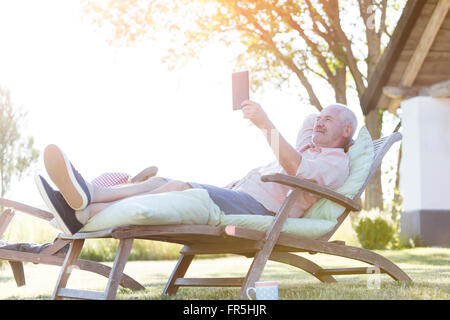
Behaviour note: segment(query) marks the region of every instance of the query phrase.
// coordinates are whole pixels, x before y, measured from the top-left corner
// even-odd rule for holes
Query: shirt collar
[[[340,152],[345,153],[344,148],[337,148],[321,147],[317,146],[313,143],[311,142],[300,149],[300,152],[303,152],[309,149],[312,152],[323,152],[327,153],[334,152]]]

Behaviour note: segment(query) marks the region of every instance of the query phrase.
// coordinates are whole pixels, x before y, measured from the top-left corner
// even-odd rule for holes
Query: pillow
[[[364,183],[368,175],[374,159],[374,153],[373,142],[369,133],[366,127],[362,127],[354,144],[350,148],[348,152],[350,159],[349,177],[346,180],[342,186],[335,190],[337,192],[351,198],[351,197],[355,196]],[[337,218],[345,211],[344,207],[337,204],[327,199],[323,198],[318,201],[305,213],[304,218],[317,219],[322,219],[334,222],[337,222]]]
[[[108,172],[102,174],[90,182],[94,185],[102,187],[109,187],[122,184],[129,183],[131,182],[131,177],[130,175],[126,173],[116,172]]]
[[[214,203],[205,189],[189,189],[182,191],[176,191],[164,193],[141,195],[130,197],[117,202],[106,208],[90,219],[80,232],[88,232],[101,230],[111,228],[132,225],[157,225],[180,224],[186,224],[219,225],[221,212],[218,206]]]

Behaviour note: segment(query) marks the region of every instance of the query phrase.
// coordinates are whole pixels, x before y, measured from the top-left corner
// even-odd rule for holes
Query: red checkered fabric
[[[113,173],[107,172],[109,173],[104,173],[99,176],[92,181],[91,183],[94,185],[101,187],[109,187],[130,182],[131,178],[132,177],[128,174],[124,173]]]

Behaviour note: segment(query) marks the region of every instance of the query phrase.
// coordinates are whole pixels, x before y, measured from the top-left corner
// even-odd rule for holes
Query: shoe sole
[[[88,204],[88,200],[86,195],[81,186],[80,186],[73,173],[71,163],[59,147],[55,145],[48,145],[44,151],[44,162],[48,175],[58,188],[69,206],[75,210],[83,210]]]
[[[48,196],[44,186],[41,179],[37,174],[35,177],[35,182],[39,191],[39,192],[45,203],[52,213],[57,223],[60,228],[66,235],[71,236],[73,235],[71,231],[67,228],[63,220],[59,215],[57,211],[54,207],[53,204]]]

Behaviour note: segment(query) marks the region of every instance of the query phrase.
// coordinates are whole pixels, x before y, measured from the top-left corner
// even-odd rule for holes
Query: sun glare
[[[81,17],[80,3],[76,1],[45,0],[41,1],[1,1],[0,6],[0,34],[3,44],[0,53],[0,85],[11,90],[14,102],[28,111],[27,126],[23,128],[23,136],[34,136],[36,147],[42,150],[51,142],[62,147],[80,172],[89,180],[104,172],[126,172],[133,175],[149,165],[159,166],[159,175],[178,179],[222,186],[245,175],[251,169],[275,160],[260,132],[231,107],[231,75],[239,46],[226,47],[222,44],[211,45],[201,53],[200,59],[192,61],[184,68],[170,72],[161,61],[160,44],[148,41],[133,47],[121,48],[108,45],[103,34]],[[251,93],[251,99],[260,103],[288,141],[295,143],[296,134],[305,116],[315,110],[312,106],[303,105],[296,92],[272,90],[263,94]],[[31,175],[13,184],[11,198],[26,200],[35,205],[42,205]],[[40,158],[35,171],[45,174],[42,161]]]

